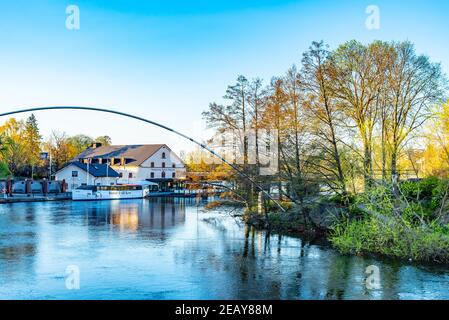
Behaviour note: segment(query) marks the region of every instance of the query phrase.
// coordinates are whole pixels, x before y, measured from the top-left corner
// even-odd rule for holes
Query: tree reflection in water
[[[435,266],[417,266],[402,262],[395,263],[373,258],[344,256],[315,239],[304,239],[267,233],[247,226],[220,211],[204,211],[201,206],[197,208],[194,199],[155,198],[147,200],[106,201],[90,202],[55,202],[27,204],[0,205],[0,298],[42,298],[93,299],[97,298],[114,299],[288,299],[350,299],[449,298],[449,274],[447,268]],[[81,291],[69,291],[64,288],[65,267],[72,264],[79,265],[82,276]],[[366,277],[365,270],[370,264],[379,267],[381,274],[381,289],[369,290],[365,284]]]

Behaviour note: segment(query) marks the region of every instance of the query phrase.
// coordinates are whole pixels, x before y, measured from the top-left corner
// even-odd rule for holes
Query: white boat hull
[[[78,201],[85,200],[103,200],[126,199],[135,199],[144,198],[148,196],[148,192],[144,192],[147,190],[131,190],[109,191],[101,191],[79,190],[74,189],[72,193],[72,200]]]

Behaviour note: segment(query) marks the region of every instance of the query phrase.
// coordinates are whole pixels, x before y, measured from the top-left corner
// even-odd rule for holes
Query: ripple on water
[[[449,299],[449,273],[446,267],[413,264],[366,257],[343,256],[327,246],[292,237],[272,235],[246,227],[224,212],[200,212],[189,199],[160,199],[89,202],[56,202],[0,205],[0,298],[31,299],[408,299]],[[75,264],[80,270],[80,290],[65,289],[66,267]],[[366,268],[371,265],[378,266],[380,273],[380,288],[366,289]]]

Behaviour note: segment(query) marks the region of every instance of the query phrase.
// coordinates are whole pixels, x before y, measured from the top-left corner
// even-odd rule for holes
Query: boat
[[[72,200],[78,201],[87,200],[105,200],[128,199],[136,199],[148,197],[158,192],[159,188],[158,184],[146,181],[138,182],[134,184],[101,185],[84,185],[77,188],[72,191]]]

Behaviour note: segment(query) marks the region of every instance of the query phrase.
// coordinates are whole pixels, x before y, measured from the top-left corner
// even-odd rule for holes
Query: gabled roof
[[[90,174],[95,177],[119,177],[119,173],[116,172],[116,171],[106,164],[89,164],[88,169]],[[72,165],[73,165],[87,172],[87,164],[75,161],[76,162],[71,162],[67,163],[66,167]],[[62,171],[65,167],[61,169]]]
[[[101,158],[124,158],[128,159],[127,163],[136,166],[140,165],[162,147],[166,147],[169,151],[170,149],[164,144],[149,144],[145,145],[120,145],[102,146],[95,148],[88,148],[74,159],[74,161],[79,161],[79,159],[92,158],[92,159]]]

